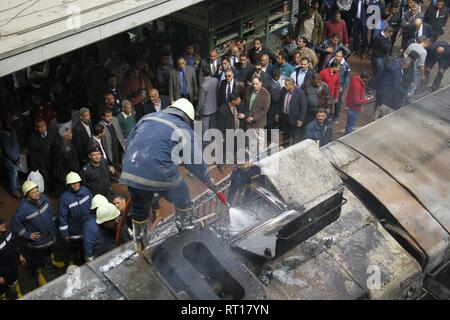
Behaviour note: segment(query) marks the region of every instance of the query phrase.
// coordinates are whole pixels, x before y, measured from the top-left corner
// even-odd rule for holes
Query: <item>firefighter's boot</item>
[[[187,229],[192,229],[196,226],[193,222],[192,211],[193,213],[193,206],[192,204],[186,208],[182,209],[180,208],[176,208],[175,215],[175,223],[178,230],[180,232]]]

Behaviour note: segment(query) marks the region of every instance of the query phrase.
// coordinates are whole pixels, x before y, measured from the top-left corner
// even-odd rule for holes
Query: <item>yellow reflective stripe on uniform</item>
[[[68,229],[68,225],[64,225],[66,226],[60,226],[59,228],[61,231],[66,230]]]
[[[20,235],[18,236],[23,236],[25,234],[26,230],[25,229],[21,229],[18,234]]]
[[[68,237],[71,239],[75,239],[73,240],[77,239],[81,239],[84,237],[81,235],[75,235]]]

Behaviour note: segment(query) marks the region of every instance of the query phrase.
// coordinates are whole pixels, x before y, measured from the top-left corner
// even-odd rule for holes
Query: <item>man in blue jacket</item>
[[[59,228],[62,238],[68,243],[71,260],[71,264],[81,265],[84,263],[83,244],[83,229],[85,221],[88,219],[91,205],[92,195],[90,191],[84,186],[80,186],[81,178],[76,172],[70,172],[66,177],[66,183],[67,189],[61,196],[59,200]]]
[[[308,124],[306,128],[305,139],[310,139],[316,141],[319,145],[321,147],[327,144],[332,141],[333,134],[331,126],[327,124],[326,120],[327,114],[325,109],[319,109],[316,115],[316,119]]]
[[[155,191],[167,200],[175,205],[175,222],[179,231],[192,227],[192,215],[193,205],[190,198],[188,185],[183,181],[177,167],[181,163],[201,181],[214,191],[215,187],[207,173],[207,168],[204,162],[201,152],[198,148],[191,125],[194,120],[195,113],[193,105],[186,99],[181,98],[161,112],[150,114],[142,118],[129,135],[127,149],[125,153],[121,183],[126,184],[131,195],[131,214],[133,221],[133,229],[137,252],[144,248],[144,241],[147,235],[149,214]],[[182,143],[179,142],[181,137]]]
[[[94,250],[96,235],[98,231],[98,225],[96,221],[96,216],[98,207],[104,204],[108,204],[109,203],[106,197],[100,194],[96,194],[92,199],[90,209],[90,213],[83,227],[83,247],[86,261],[92,261],[94,258]]]
[[[47,282],[42,272],[42,268],[45,264],[48,268],[55,267],[60,268],[64,267],[64,263],[54,261],[53,255],[55,243],[56,229],[56,223],[55,225],[56,216],[54,216],[52,208],[46,196],[40,194],[37,184],[31,181],[25,181],[21,188],[25,198],[21,202],[12,221],[12,228],[15,234],[24,238],[27,242],[29,250],[28,264],[33,272],[39,285],[45,285]]]
[[[340,89],[338,102],[335,105],[335,109],[333,117],[333,123],[339,123],[340,117],[341,105],[342,107],[343,94],[345,90],[349,84],[351,76],[351,71],[349,63],[345,60],[344,55],[342,51],[338,51],[335,56],[330,62],[329,66],[331,66],[331,63],[335,60],[339,62],[341,67],[340,66],[339,73]]]
[[[18,166],[20,163],[20,148],[17,139],[15,130],[13,126],[13,118],[12,114],[8,112],[4,117],[2,122],[2,126],[0,129],[0,145],[2,152],[2,158],[8,173],[9,180],[10,186],[10,190],[12,194],[16,199],[20,199],[21,197],[19,190],[18,171]]]

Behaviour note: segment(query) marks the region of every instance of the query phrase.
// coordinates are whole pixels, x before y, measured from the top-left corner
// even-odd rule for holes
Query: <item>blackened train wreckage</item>
[[[205,216],[204,225],[178,234],[171,218],[157,228],[158,236],[139,257],[134,250],[134,244],[130,242],[26,295],[25,299],[396,299],[449,299],[450,237],[450,88],[445,88],[320,149],[313,141],[307,140],[263,159],[257,163],[261,173],[247,188],[239,200],[239,205],[229,212],[207,192],[195,200],[197,218]],[[226,192],[229,182],[225,178],[219,185]]]

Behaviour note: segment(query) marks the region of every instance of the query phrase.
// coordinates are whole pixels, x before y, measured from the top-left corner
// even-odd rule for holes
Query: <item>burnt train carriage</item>
[[[261,170],[261,175],[251,183],[238,208],[227,214],[224,207],[205,193],[196,200],[197,216],[210,216],[204,227],[178,234],[171,218],[157,229],[159,236],[140,256],[136,255],[131,242],[83,266],[73,275],[66,275],[26,295],[26,299],[350,299],[417,299],[428,293],[435,298],[449,299],[448,282],[450,199],[450,109],[448,104],[450,89],[443,89],[320,149],[311,141],[305,141],[262,160],[256,164]],[[226,178],[220,185],[226,190],[228,183]]]

